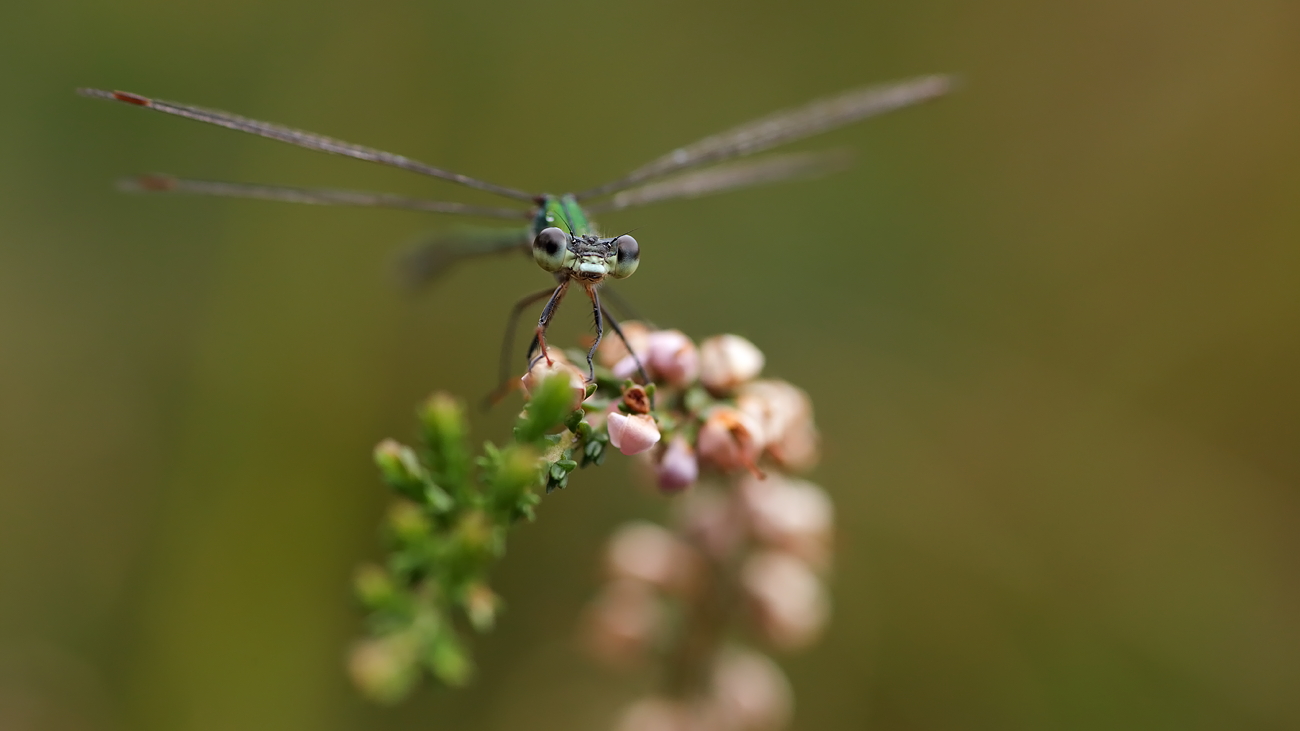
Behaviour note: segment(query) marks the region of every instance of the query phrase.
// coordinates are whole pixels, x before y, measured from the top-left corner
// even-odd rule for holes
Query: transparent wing
[[[460,203],[437,201],[373,192],[327,189],[289,187],[183,179],[157,173],[120,180],[117,187],[126,192],[149,193],[175,193],[266,200],[307,204],[391,208],[516,220],[531,218],[531,213],[524,210],[469,205]]]
[[[766,158],[720,165],[703,170],[683,174],[660,181],[621,191],[608,200],[585,206],[593,214],[623,209],[678,198],[693,198],[745,187],[791,179],[814,177],[847,168],[851,164],[852,154],[845,149],[821,152],[775,155]]]
[[[396,262],[396,272],[402,283],[413,289],[427,285],[445,274],[460,261],[492,254],[528,253],[532,239],[531,227],[522,227],[517,229],[484,229],[468,228],[436,233],[427,240],[401,254]]]
[[[402,156],[263,121],[253,120],[226,112],[149,98],[128,92],[91,89],[76,90],[83,96],[117,101],[161,112],[252,134],[310,149],[391,166],[445,180],[518,200],[533,201],[534,195],[448,171]]]
[[[637,169],[626,176],[576,195],[580,199],[610,194],[648,180],[690,168],[757,152],[823,132],[867,118],[941,96],[951,90],[954,81],[948,76],[932,75],[895,83],[856,89],[816,101],[799,108],[778,112],[675,150]]]

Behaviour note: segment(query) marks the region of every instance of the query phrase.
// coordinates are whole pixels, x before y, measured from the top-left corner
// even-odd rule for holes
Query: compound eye
[[[639,262],[639,244],[634,238],[628,235],[623,235],[617,238],[617,261],[612,272],[612,276],[621,279],[629,276],[637,269]]]
[[[539,232],[533,243],[532,249],[533,257],[540,267],[549,272],[555,272],[563,268],[567,252],[568,242],[568,237],[563,231],[555,227],[549,227]]]

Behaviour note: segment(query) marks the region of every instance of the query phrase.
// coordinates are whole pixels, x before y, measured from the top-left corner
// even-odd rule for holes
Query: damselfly
[[[531,251],[535,262],[554,277],[555,284],[521,299],[511,311],[501,361],[502,383],[508,378],[513,330],[524,309],[546,298],[528,353],[529,367],[542,358],[551,361],[544,336],[560,302],[573,284],[583,288],[592,305],[596,336],[587,356],[589,381],[595,378],[593,359],[606,323],[623,339],[618,322],[600,300],[599,289],[606,278],[620,279],[633,274],[639,263],[639,244],[629,233],[606,238],[597,233],[589,214],[613,211],[676,198],[689,198],[770,182],[825,173],[845,166],[846,157],[842,151],[778,154],[747,161],[728,161],[943,95],[953,86],[950,78],[938,75],[856,89],[766,116],[677,149],[613,181],[580,192],[561,195],[534,194],[455,173],[407,157],[221,111],[153,99],[127,92],[79,89],[81,95],[107,99],[278,140],[306,148],[382,164],[461,184],[521,203],[519,208],[498,208],[350,190],[285,187],[184,179],[152,173],[123,181],[122,188],[140,192],[170,192],[283,201],[309,204],[384,207],[529,222],[526,226],[449,234],[434,241],[411,260],[415,279],[432,280],[460,259],[512,250]]]

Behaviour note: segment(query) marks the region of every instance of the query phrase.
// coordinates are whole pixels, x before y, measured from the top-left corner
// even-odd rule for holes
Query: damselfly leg
[[[593,316],[595,328],[595,339],[588,351],[586,360],[589,368],[588,382],[595,382],[594,363],[594,357],[603,337],[603,324],[602,309],[596,285],[587,284],[585,289],[593,305]]]
[[[562,300],[572,280],[566,278],[555,289],[551,297],[543,309],[536,328],[533,342],[528,353],[528,370],[530,371],[540,360],[545,359],[548,365],[554,364],[548,353],[545,338],[545,334],[554,316],[559,304]]]
[[[508,318],[500,353],[499,373],[498,386],[485,398],[485,406],[493,405],[508,393],[514,386],[515,382],[511,376],[511,362],[513,358],[513,343],[518,321],[522,313],[527,307],[544,298],[553,295],[555,290],[549,287],[524,297],[517,302],[512,308]],[[533,350],[530,345],[530,355]]]
[[[643,364],[640,358],[624,334],[617,319],[610,313],[609,309],[602,305],[601,310],[604,314],[605,319],[623,343],[637,366],[638,374],[641,378],[643,384],[649,384],[651,381]],[[606,296],[614,294],[613,290],[606,291]]]

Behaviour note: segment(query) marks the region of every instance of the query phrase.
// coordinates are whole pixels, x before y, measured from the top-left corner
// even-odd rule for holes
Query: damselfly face
[[[612,238],[602,238],[592,235],[573,236],[555,227],[548,227],[537,234],[532,245],[533,258],[541,268],[558,276],[575,279],[590,284],[600,283],[607,275],[619,280],[630,276],[636,269],[639,263],[639,245],[634,238],[626,234]]]

